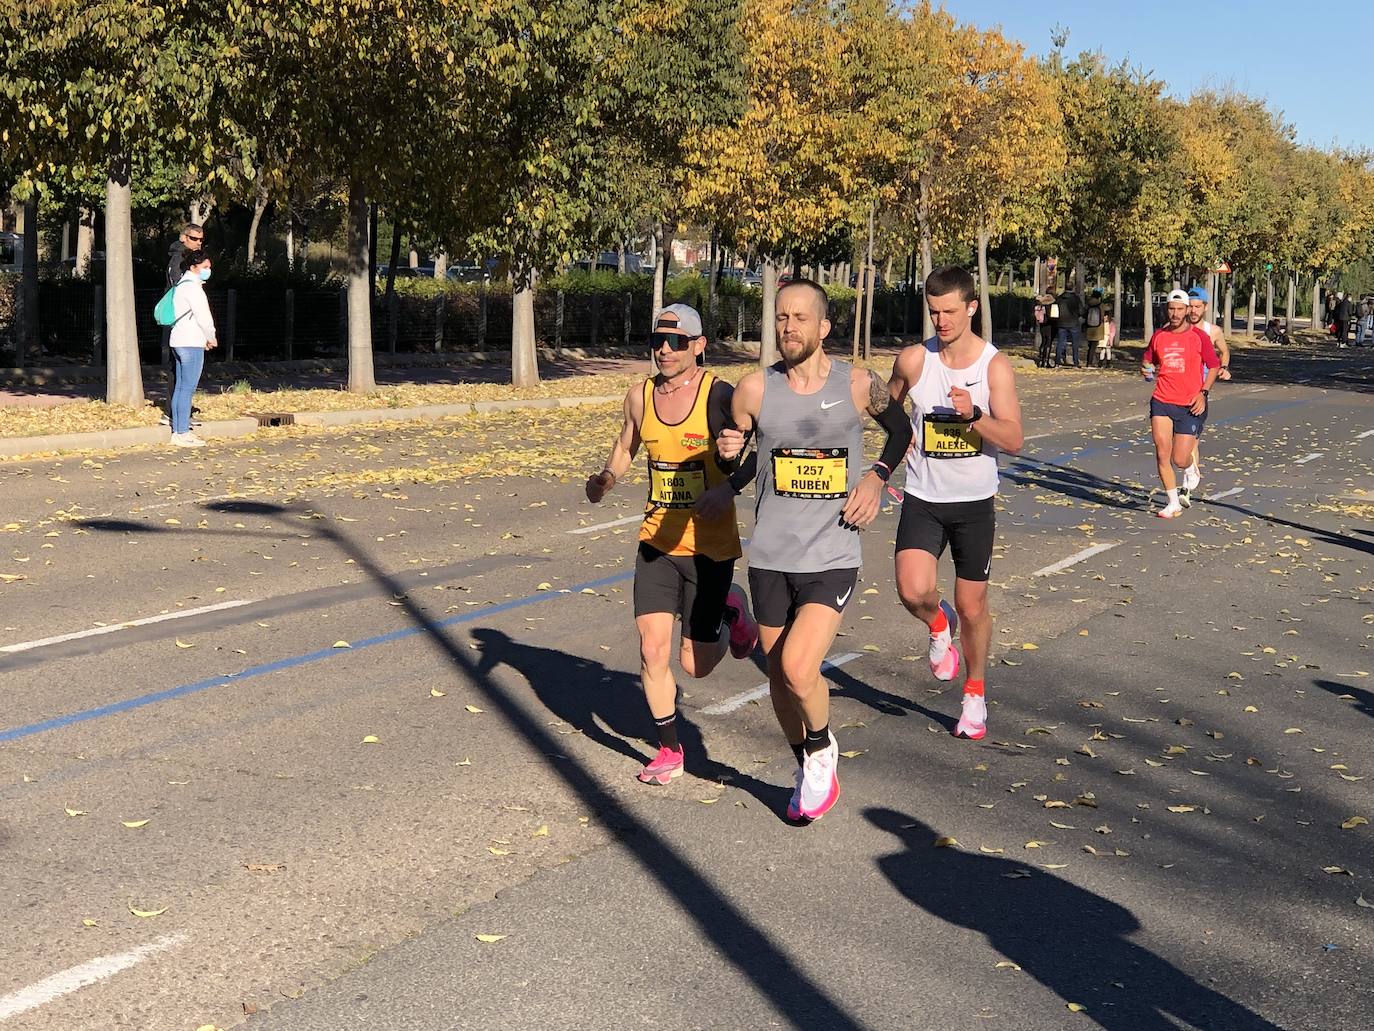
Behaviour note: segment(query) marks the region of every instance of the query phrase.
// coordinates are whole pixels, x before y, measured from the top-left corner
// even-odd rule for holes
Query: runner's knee
[[[671,638],[665,639],[654,636],[649,637],[641,636],[641,665],[643,669],[656,671],[666,669],[670,662],[671,648]]]
[[[933,581],[929,582],[923,580],[899,580],[897,585],[899,597],[908,610],[930,612],[938,606],[940,596],[937,585]]]

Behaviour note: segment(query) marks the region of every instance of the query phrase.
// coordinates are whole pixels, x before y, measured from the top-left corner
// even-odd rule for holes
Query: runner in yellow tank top
[[[728,423],[733,388],[704,370],[697,361],[707,346],[697,311],[679,303],[659,311],[650,340],[659,373],[626,393],[623,424],[604,469],[586,482],[588,500],[598,504],[629,469],[642,443],[648,455],[649,491],[640,533],[634,585],[635,617],[641,640],[641,675],[648,705],[658,732],[660,750],[637,775],[645,783],[666,784],[683,773],[684,755],[678,734],[676,705],[677,687],[670,665],[674,620],[682,619],[680,662],[688,677],[703,678],[719,663],[728,645],[736,659],[750,656],[759,635],[741,589],[733,585],[733,564],[741,555],[733,498],[753,477],[752,462],[742,469],[719,458],[715,439]]]

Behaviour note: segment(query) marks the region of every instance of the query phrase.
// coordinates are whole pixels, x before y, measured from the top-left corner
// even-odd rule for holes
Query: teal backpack
[[[181,316],[176,316],[174,309],[174,298],[176,287],[181,284],[178,283],[167,290],[154,307],[153,314],[155,322],[160,326],[169,327],[174,326],[185,314],[190,314],[189,310]]]

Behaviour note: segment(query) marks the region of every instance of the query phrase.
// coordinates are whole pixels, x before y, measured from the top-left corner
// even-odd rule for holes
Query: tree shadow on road
[[[548,711],[595,743],[631,759],[635,768],[652,758],[653,747],[642,750],[624,739],[628,737],[649,741],[651,725],[638,676],[555,650],[519,642],[500,630],[481,626],[472,631],[482,658],[476,670],[488,678],[498,666],[508,666],[525,679]],[[742,788],[777,815],[784,811],[791,789],[768,784],[711,758],[701,730],[679,709],[677,727],[684,750],[686,772],[700,778]],[[629,766],[625,771],[627,778],[635,771]]]
[[[1338,697],[1343,696],[1349,696],[1354,699],[1352,708],[1374,719],[1374,691],[1356,687],[1346,684],[1324,679],[1314,679],[1313,683],[1318,687]]]
[[[914,818],[887,808],[867,808],[864,815],[876,827],[894,834],[905,850],[880,859],[877,864],[895,888],[917,906],[948,923],[982,934],[990,946],[1066,1002],[1085,1006],[1084,1014],[1108,1031],[1177,1031],[1180,1022],[1209,1031],[1280,1031],[1279,1027],[1218,991],[1200,984],[1162,957],[1127,938],[1142,927],[1129,909],[1044,871],[1027,871],[1010,860],[963,851],[959,847],[932,848],[937,832]]]
[[[1033,489],[1040,489],[1105,507],[1139,511],[1148,508],[1151,496],[1150,491],[1104,478],[1072,468],[1028,459],[1019,459],[1001,474],[1016,484]]]

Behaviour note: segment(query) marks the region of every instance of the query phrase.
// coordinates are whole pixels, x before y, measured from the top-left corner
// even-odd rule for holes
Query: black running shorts
[[[727,597],[733,582],[734,559],[714,560],[704,556],[681,556],[664,554],[646,542],[640,542],[636,563],[634,585],[634,612],[636,617],[654,613],[670,613],[681,617],[684,635],[693,641],[713,642],[719,639]]]
[[[804,604],[823,604],[841,613],[852,598],[857,581],[858,568],[845,568],[803,573],[790,573],[750,567],[749,572],[750,593],[754,616],[757,622],[768,627],[785,627],[795,619],[798,609]]]
[[[938,559],[948,545],[951,549],[957,578],[969,581],[983,582],[989,580],[995,533],[995,498],[964,502],[933,503],[905,493],[896,538],[896,552],[912,549],[928,552]]]

